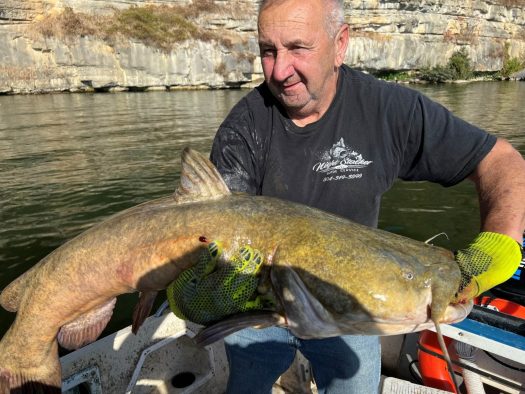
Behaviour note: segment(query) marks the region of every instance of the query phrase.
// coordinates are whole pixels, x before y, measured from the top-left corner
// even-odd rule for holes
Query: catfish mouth
[[[442,324],[452,324],[457,323],[465,319],[471,311],[473,307],[473,302],[471,301],[467,303],[457,304],[450,304],[446,307],[444,315],[439,320],[437,323]],[[416,324],[418,321],[420,324],[429,323],[435,324],[434,323],[431,317],[431,306],[428,304],[428,313],[426,314],[426,318],[418,318],[413,316],[409,316],[397,319],[394,317],[386,319],[376,318],[369,319],[371,322],[375,322],[385,324],[389,323],[394,324],[409,323],[411,322]]]
[[[438,323],[443,324],[451,324],[459,322],[465,319],[471,311],[473,307],[473,302],[471,299],[468,303],[463,303],[449,304],[445,310],[444,315],[439,319]]]

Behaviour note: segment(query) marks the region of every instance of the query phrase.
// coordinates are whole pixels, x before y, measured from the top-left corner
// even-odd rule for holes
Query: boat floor
[[[229,371],[222,340],[207,347],[195,345],[192,339],[199,330],[200,326],[181,320],[171,313],[165,313],[147,319],[136,335],[132,334],[131,327],[127,327],[69,354],[61,357],[63,382],[62,391],[68,394],[89,392],[93,394],[112,393],[224,393]],[[408,370],[405,365],[410,359],[403,360],[403,356],[413,353],[414,337],[407,341],[406,336],[382,337],[383,359],[383,369],[395,376],[382,376],[381,394],[402,393],[437,394],[446,392],[409,382],[410,377],[399,373],[400,368]],[[307,361],[298,351],[298,356],[290,368],[274,385],[273,394],[290,393],[316,393]],[[520,393],[520,390],[501,390],[505,393]]]

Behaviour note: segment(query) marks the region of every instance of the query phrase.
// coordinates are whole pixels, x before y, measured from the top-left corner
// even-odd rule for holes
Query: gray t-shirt
[[[234,107],[217,132],[212,148],[211,159],[232,190],[277,197],[301,203],[340,215],[365,225],[377,226],[381,197],[392,185],[396,178],[408,180],[427,180],[449,186],[456,184],[468,176],[495,144],[496,137],[456,117],[444,107],[414,90],[395,84],[381,81],[343,65],[340,69],[336,95],[327,112],[316,122],[303,127],[296,126],[271,94],[264,83],[249,93]]]

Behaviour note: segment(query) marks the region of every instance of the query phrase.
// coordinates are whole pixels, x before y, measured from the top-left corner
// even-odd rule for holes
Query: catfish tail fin
[[[54,383],[42,381],[38,381],[33,377],[28,374],[10,372],[6,369],[0,367],[0,394],[57,394],[61,393],[61,385],[60,378],[58,383]]]
[[[61,368],[58,355],[58,345],[56,340],[49,344],[44,352],[38,354],[39,357],[29,353],[26,348],[20,346],[18,342],[12,341],[10,329],[0,342],[0,394],[26,394],[61,393]]]
[[[251,311],[233,315],[223,320],[204,328],[194,338],[194,342],[203,346],[209,345],[239,330],[250,327],[263,328],[278,325],[283,326],[287,323],[284,317],[272,311],[260,310],[258,311]]]
[[[9,394],[10,390],[9,382],[9,378],[8,374],[1,369],[0,370],[0,394]]]

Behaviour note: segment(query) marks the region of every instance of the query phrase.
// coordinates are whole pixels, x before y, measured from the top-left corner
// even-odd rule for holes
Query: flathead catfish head
[[[288,325],[293,332],[304,338],[352,334],[388,335],[416,331],[433,326],[434,322],[447,323],[463,320],[471,309],[471,305],[452,304],[460,285],[461,273],[452,253],[448,250],[385,231],[364,226],[321,211],[309,209],[303,213],[302,223],[309,223],[301,233],[296,233],[289,239],[303,239],[302,243],[290,248],[280,244],[272,265],[271,280],[274,291],[281,302]]]
[[[377,277],[377,283],[363,282],[364,286],[354,286],[354,291],[346,290],[343,276],[331,283],[301,268],[286,266],[275,266],[271,271],[273,290],[279,298],[286,325],[296,336],[303,338],[321,338],[348,334],[371,335],[392,335],[418,331],[434,327],[434,323],[452,323],[463,320],[471,310],[473,304],[450,304],[455,292],[451,292],[449,297],[444,298],[443,289],[432,289],[432,283],[439,281],[434,277],[420,282],[412,276],[402,272],[397,279],[392,279],[393,274]]]

